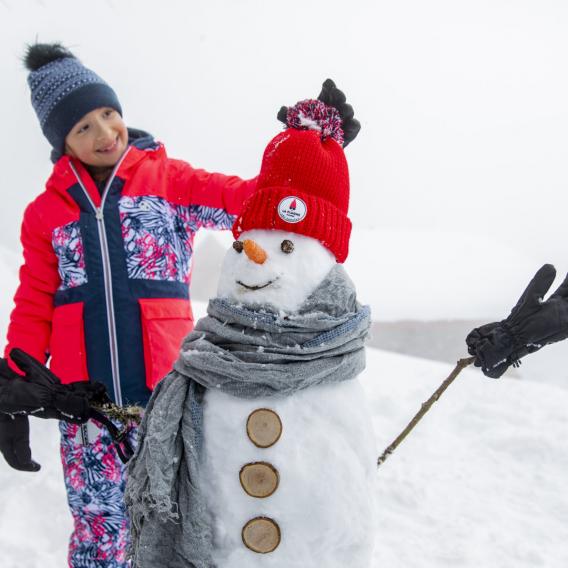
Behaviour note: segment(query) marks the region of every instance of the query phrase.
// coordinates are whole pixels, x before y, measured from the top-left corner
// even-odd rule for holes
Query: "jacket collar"
[[[115,176],[127,181],[134,173],[141,162],[147,159],[158,159],[167,157],[163,144],[154,141],[153,137],[145,132],[129,128],[129,145],[122,158],[119,166],[115,173]],[[68,155],[64,155],[58,159],[54,166],[53,171],[46,185],[47,190],[66,191],[77,183],[76,171],[94,203],[98,206],[101,200],[100,194],[93,180],[82,163]]]

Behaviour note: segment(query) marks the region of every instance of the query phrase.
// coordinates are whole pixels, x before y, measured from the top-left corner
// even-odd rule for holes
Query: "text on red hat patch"
[[[301,221],[306,217],[307,211],[307,204],[301,199],[294,196],[288,196],[281,200],[278,206],[278,213],[281,219],[289,223],[297,223]]]

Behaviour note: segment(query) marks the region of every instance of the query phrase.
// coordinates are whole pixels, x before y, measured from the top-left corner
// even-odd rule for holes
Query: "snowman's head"
[[[250,306],[270,305],[276,309],[288,312],[295,312],[317,287],[336,263],[335,256],[316,239],[295,233],[273,230],[251,230],[241,234],[239,239],[227,253],[222,268],[218,289],[218,296]]]
[[[336,262],[341,263],[347,258],[351,226],[348,216],[349,196],[349,175],[344,147],[356,137],[361,127],[344,95],[329,78],[324,82],[318,99],[304,99],[292,107],[281,107],[278,117],[287,128],[271,140],[265,150],[255,190],[245,202],[233,226],[235,245],[226,255],[218,288],[218,296],[251,306],[269,305],[285,312],[296,312],[327,275]]]

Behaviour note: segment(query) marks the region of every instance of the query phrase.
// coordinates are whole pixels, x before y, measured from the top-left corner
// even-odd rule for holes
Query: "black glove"
[[[343,145],[344,148],[356,138],[361,128],[360,122],[354,118],[354,112],[353,107],[346,102],[346,96],[335,84],[332,79],[326,79],[322,86],[322,90],[318,98],[318,100],[331,107],[335,108],[340,114],[342,121],[342,127],[344,140]],[[287,125],[287,119],[288,107],[282,106],[277,114],[277,119]]]
[[[128,440],[129,429],[120,430],[103,411],[96,410],[112,403],[103,384],[95,382],[78,382],[62,385],[59,378],[33,357],[19,349],[12,349],[9,356],[25,374],[23,378],[10,368],[6,360],[0,358],[0,450],[9,464],[17,469],[29,471],[39,471],[40,465],[32,461],[29,443],[29,430],[28,415],[44,418],[53,418],[75,423],[83,423],[92,418],[104,424],[110,433],[120,459],[126,464],[134,452]]]
[[[345,147],[356,138],[361,128],[360,122],[354,118],[354,111],[352,106],[346,102],[346,96],[341,90],[337,88],[333,80],[327,78],[324,82],[318,99],[327,105],[337,109],[342,119],[342,127],[344,134],[344,142],[343,147]]]
[[[568,276],[553,294],[546,301],[542,300],[555,279],[556,271],[552,265],[546,264],[540,268],[531,281],[508,317],[503,321],[490,323],[475,329],[467,336],[466,341],[470,355],[475,356],[475,366],[479,366],[487,377],[500,378],[510,365],[518,365],[521,358],[540,349],[546,345],[560,341],[568,337]]]
[[[23,471],[36,472],[40,470],[41,466],[32,459],[29,441],[29,421],[27,416],[14,416],[13,418],[5,414],[0,414],[0,451],[9,465],[17,470]]]
[[[62,385],[59,379],[41,363],[20,349],[13,349],[10,353],[10,357],[25,374],[24,378],[12,371],[4,359],[0,359],[0,411],[12,415],[31,415],[41,418],[52,418],[75,423],[85,423],[89,418],[91,405],[96,404],[103,405],[109,401],[104,385],[94,382],[79,382],[66,385]]]

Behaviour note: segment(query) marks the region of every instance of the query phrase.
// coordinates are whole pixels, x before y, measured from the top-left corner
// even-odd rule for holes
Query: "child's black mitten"
[[[13,468],[20,471],[38,472],[42,466],[32,459],[29,441],[29,421],[27,416],[17,416],[11,417],[8,415],[0,413],[0,451],[8,464]]]
[[[322,89],[317,99],[326,105],[334,108],[338,111],[341,118],[341,127],[343,131],[343,147],[345,147],[356,138],[361,128],[360,122],[354,118],[354,111],[352,106],[346,102],[346,95],[337,87],[332,79],[326,79],[322,85]],[[277,114],[277,119],[288,126],[288,107],[282,106]]]
[[[108,401],[104,385],[93,382],[81,382],[63,385],[56,376],[36,359],[19,349],[13,349],[10,353],[10,357],[25,374],[24,378],[11,370],[4,359],[0,359],[0,412],[12,415],[31,415],[41,418],[52,418],[75,423],[85,423],[89,418],[91,405],[96,404],[102,405]]]
[[[104,412],[102,408],[112,403],[103,384],[89,381],[80,381],[65,385],[61,384],[59,378],[37,360],[20,349],[12,349],[9,356],[25,374],[24,378],[17,374],[10,368],[6,360],[0,358],[0,414],[16,419],[25,418],[27,426],[28,414],[41,418],[53,418],[79,424],[93,418],[106,426],[112,438],[119,457],[126,464],[134,452],[128,440],[128,428],[121,431]],[[28,451],[29,453],[29,441],[26,437]]]
[[[552,265],[546,264],[540,268],[531,281],[508,317],[504,321],[490,323],[475,329],[467,336],[466,341],[470,355],[475,356],[475,366],[479,366],[487,377],[500,378],[510,365],[517,365],[522,357],[538,350],[545,345],[563,340],[568,337],[568,276],[553,294],[546,301],[542,300],[555,279],[556,271]]]
[[[354,118],[354,111],[352,106],[346,102],[346,95],[335,85],[334,81],[330,79],[326,79],[323,84],[318,99],[327,105],[336,108],[340,113],[342,121],[342,128],[344,132],[344,142],[343,147],[345,147],[356,138],[361,128],[360,122]]]

